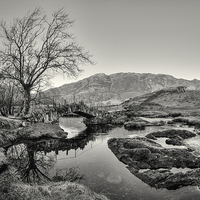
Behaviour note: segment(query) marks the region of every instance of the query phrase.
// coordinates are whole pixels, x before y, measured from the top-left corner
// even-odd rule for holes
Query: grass
[[[56,183],[43,186],[39,186],[37,185],[33,186],[22,184],[13,185],[12,189],[12,193],[10,197],[13,199],[19,200],[24,199],[24,200],[28,199],[35,200],[41,199],[39,200],[58,200],[56,199],[63,200],[93,200],[97,199],[102,200],[107,200],[107,198],[95,193],[88,188],[82,185],[76,183],[62,182],[58,182],[60,183]],[[8,198],[4,199],[7,200],[7,199]]]
[[[37,184],[31,185],[23,183],[13,167],[9,166],[9,169],[5,171],[0,174],[0,199],[3,200],[59,200],[108,200],[108,198],[103,195],[99,194],[96,193],[89,188],[83,185],[76,183],[67,181],[53,182],[47,182],[46,184],[40,185]]]
[[[199,116],[200,114],[200,91],[198,90],[187,90],[184,92],[169,92],[161,90],[162,91],[157,91],[133,98],[125,102],[124,105],[125,106],[129,108],[137,108],[136,111],[142,111],[146,112],[147,110],[152,111],[163,111],[167,113],[171,113],[178,112],[182,114],[182,116]]]

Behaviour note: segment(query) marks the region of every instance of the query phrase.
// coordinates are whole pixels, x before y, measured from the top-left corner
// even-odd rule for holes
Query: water
[[[70,117],[68,118],[60,118],[59,120],[59,124],[62,129],[66,132],[68,133],[68,138],[72,138],[77,136],[80,132],[86,129],[86,126],[82,123],[83,119],[81,118]]]
[[[112,129],[109,127],[105,128],[105,127],[97,129],[87,129],[83,123],[81,118],[60,118],[60,126],[69,133],[67,140],[45,140],[32,143],[27,141],[24,143],[17,144],[13,146],[7,151],[8,155],[12,155],[13,162],[17,159],[17,165],[23,167],[27,166],[26,162],[30,164],[30,160],[35,163],[32,164],[34,170],[39,169],[38,174],[42,177],[39,170],[45,169],[47,174],[49,171],[52,177],[56,170],[57,169],[75,167],[79,168],[80,173],[84,174],[84,178],[80,182],[88,186],[97,193],[102,193],[112,200],[158,200],[162,199],[167,200],[200,200],[200,192],[198,187],[185,187],[176,190],[158,189],[153,188],[144,183],[133,175],[129,171],[123,163],[118,160],[108,147],[107,143],[108,139],[115,137],[120,138],[118,137],[124,138],[138,136],[144,136],[149,133],[160,130],[170,129],[173,128],[168,126],[158,127],[148,127],[144,130],[127,131],[122,127]],[[197,140],[193,138],[186,141],[188,143],[196,147],[200,150],[200,137],[197,135]],[[172,146],[165,144],[165,138],[160,138],[157,142],[158,142],[168,148]],[[19,164],[19,157],[23,162]],[[177,169],[171,169],[176,173]],[[189,130],[193,130],[193,128],[189,128]],[[30,165],[27,169],[31,169]],[[24,151],[25,148],[28,151]],[[29,158],[29,160],[24,160]]]
[[[187,144],[188,144],[195,149],[196,154],[199,155],[200,155],[200,135],[197,135],[194,140],[194,138],[190,138],[185,140]]]
[[[190,199],[200,199],[200,192],[197,187],[185,187],[177,190],[173,190],[169,191],[166,189],[158,189],[152,188],[130,173],[126,166],[118,160],[108,147],[107,144],[108,139],[115,137],[121,138],[128,137],[140,136],[144,136],[149,133],[160,130],[170,129],[172,128],[167,126],[165,127],[148,127],[144,130],[127,131],[123,128],[116,128],[111,130],[106,133],[96,134],[95,132],[95,139],[88,141],[87,145],[82,149],[70,150],[66,156],[66,152],[59,151],[56,165],[58,168],[78,166],[81,172],[85,175],[85,179],[80,182],[88,186],[98,193],[102,193],[109,197],[110,199],[115,200],[141,200],[172,199],[176,200],[177,199],[183,200]],[[78,119],[61,119],[60,124],[63,129],[68,128],[68,124],[72,121],[77,122]],[[165,138],[161,138],[156,142],[158,142],[167,148],[171,148],[171,145],[167,145],[165,142]],[[183,146],[178,148],[184,148]]]

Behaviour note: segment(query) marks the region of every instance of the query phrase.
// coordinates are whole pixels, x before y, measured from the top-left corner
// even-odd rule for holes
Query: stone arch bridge
[[[35,107],[32,110],[30,115],[24,117],[29,121],[32,122],[43,122],[47,123],[49,122],[58,121],[59,117],[70,116],[74,116],[78,115],[87,118],[94,118],[100,116],[104,116],[108,115],[109,112],[114,109],[118,109],[118,105],[100,106],[94,106],[90,107],[86,105],[82,102],[78,103],[74,103],[68,104],[63,105],[54,103],[53,105],[46,105],[39,108],[39,109]]]

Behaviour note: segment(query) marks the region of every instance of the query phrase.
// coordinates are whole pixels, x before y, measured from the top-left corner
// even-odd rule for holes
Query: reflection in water
[[[69,118],[60,118],[59,121],[60,126],[64,131],[68,133],[68,138],[72,138],[78,136],[80,132],[85,130],[86,128],[85,124],[83,124],[82,119],[83,118],[77,118],[75,119],[77,120],[73,120],[76,118],[73,117]]]
[[[91,128],[87,128],[81,123],[81,119],[71,119],[61,118],[60,122],[63,129],[69,128],[68,125],[72,125],[74,120],[74,125],[77,130],[77,134],[73,137],[68,137],[68,139],[56,139],[33,141],[21,141],[12,146],[7,148],[7,154],[10,160],[18,168],[21,175],[26,182],[30,181],[34,182],[48,179],[48,177],[52,177],[53,175],[47,172],[54,173],[54,169],[62,169],[66,167],[70,168],[78,166],[81,174],[84,174],[84,179],[80,182],[90,187],[97,192],[105,194],[112,200],[158,200],[163,199],[167,200],[176,199],[185,200],[189,198],[192,199],[199,199],[200,193],[197,187],[186,187],[173,191],[169,191],[165,189],[159,190],[150,187],[130,173],[126,166],[117,159],[107,146],[107,142],[109,138],[118,137],[125,137],[144,136],[151,132],[171,128],[169,127],[148,127],[144,130],[127,131],[123,128],[117,127],[119,128],[95,126]],[[62,174],[59,174],[59,180],[62,180]]]
[[[59,153],[59,151],[65,151],[67,156],[70,150],[75,150],[75,157],[77,156],[76,153],[79,149],[82,150],[85,148],[90,141],[95,141],[95,134],[92,133],[96,132],[97,133],[102,131],[107,132],[108,129],[96,126],[92,128],[88,128],[76,135],[76,137],[68,139],[51,139],[35,141],[28,140],[18,141],[12,146],[8,147],[5,147],[6,151],[6,155],[9,161],[13,163],[13,164],[17,169],[23,181],[29,183],[42,183],[46,181],[46,180],[50,180],[48,172],[52,168],[53,168],[56,162],[56,157]],[[53,151],[56,154],[52,154]]]
[[[82,133],[90,134],[91,133],[106,133],[110,130],[115,128],[109,125],[105,126],[100,126],[96,125],[89,128],[88,129],[84,123],[82,118],[78,118],[72,117],[70,118],[60,118],[59,120],[59,124],[62,129],[66,132],[68,133],[67,139],[68,138],[76,138],[74,137],[82,135]]]
[[[38,151],[37,152],[38,144],[33,142],[29,141],[28,142],[14,145],[8,148],[6,152],[7,157],[10,162],[16,167],[18,173],[21,177],[24,182],[31,183],[42,183],[48,180],[50,180],[48,177],[47,173],[48,171],[55,163],[56,162],[55,157],[51,156],[44,155],[42,152]]]

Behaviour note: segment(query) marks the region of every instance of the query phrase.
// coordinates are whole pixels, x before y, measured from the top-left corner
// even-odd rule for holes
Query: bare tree
[[[41,8],[37,8],[31,13],[27,13],[23,18],[14,20],[12,24],[8,26],[6,22],[2,21],[0,25],[1,33],[1,37],[3,40],[3,47],[0,52],[1,67],[0,65],[1,75],[5,78],[12,79],[18,82],[22,87],[24,91],[24,106],[23,113],[27,114],[30,108],[31,94],[32,90],[36,90],[48,81],[55,73],[59,73],[73,77],[76,77],[82,71],[79,66],[82,64],[92,64],[90,52],[86,52],[82,46],[78,44],[73,34],[69,33],[69,29],[74,25],[74,21],[69,19],[68,15],[61,9],[53,13],[51,20],[48,20],[45,14]]]

